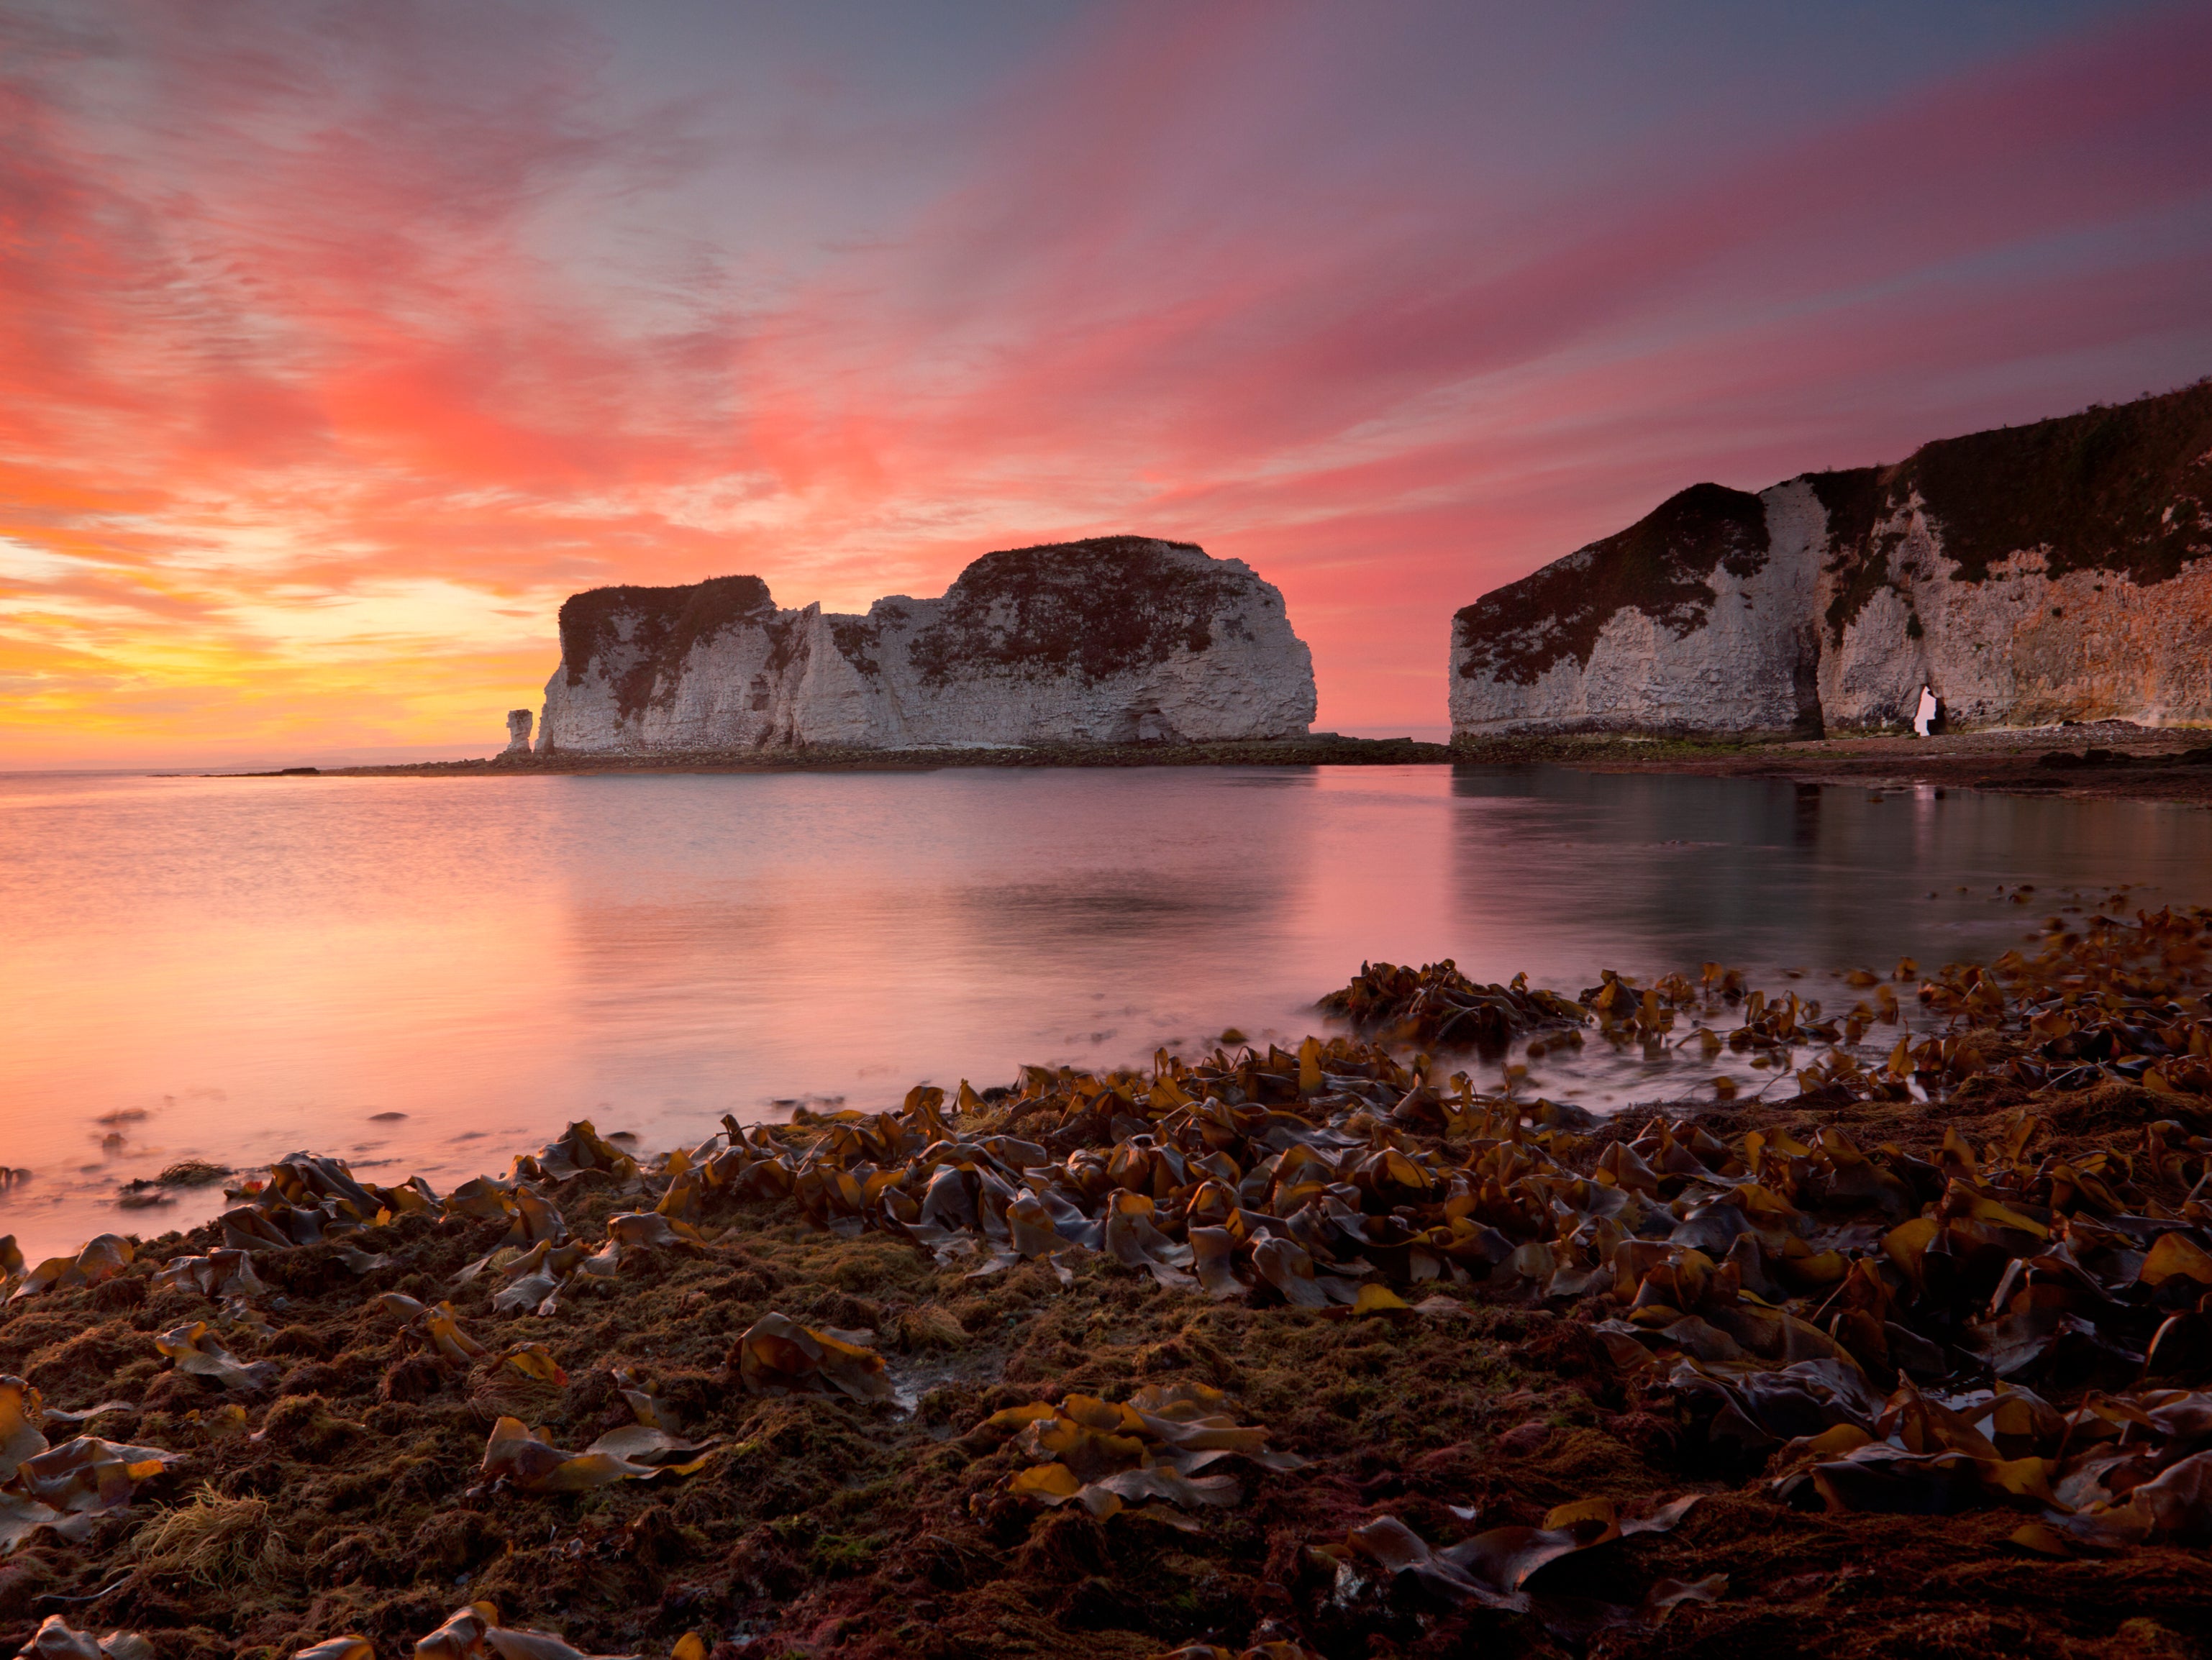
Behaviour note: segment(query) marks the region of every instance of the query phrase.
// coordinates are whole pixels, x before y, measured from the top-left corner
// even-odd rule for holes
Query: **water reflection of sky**
[[[1829,969],[1995,955],[2059,904],[2100,901],[2115,881],[2148,885],[2160,899],[2203,900],[2212,815],[2183,807],[1662,777],[1478,769],[972,770],[915,774],[280,781],[0,779],[0,1100],[6,1162],[37,1175],[0,1197],[0,1227],[44,1250],[123,1220],[146,1231],[204,1213],[204,1203],[122,1218],[107,1207],[118,1183],[190,1154],[244,1164],[308,1146],[443,1184],[488,1168],[578,1114],[665,1145],[806,1095],[884,1105],[919,1079],[1001,1081],[1023,1061],[1127,1061],[1235,1026],[1291,1037],[1313,1025],[1307,1005],[1366,959],[1455,958],[1469,975],[1581,988],[1604,966],[1645,975],[1718,958],[1766,976],[1800,966],[1815,995]],[[1601,1107],[1651,1097],[1711,1073],[1591,1050],[1538,1067],[1545,1089]],[[2032,906],[1996,890],[2034,883]]]

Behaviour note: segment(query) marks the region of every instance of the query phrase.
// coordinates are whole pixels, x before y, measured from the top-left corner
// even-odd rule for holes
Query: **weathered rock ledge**
[[[882,749],[839,745],[760,747],[643,752],[502,754],[487,758],[343,769],[293,769],[302,775],[440,775],[641,772],[922,771],[952,767],[1036,768],[1041,767],[1278,766],[1437,764],[1455,758],[1449,745],[1407,739],[1371,739],[1316,733],[1281,739],[1194,743],[1079,744]]]
[[[1784,741],[1723,738],[1656,738],[1613,733],[1460,737],[1449,748],[1455,763],[1497,766],[1559,765],[1591,772],[1663,774],[1863,787],[1874,792],[1920,787],[1972,789],[1978,792],[2212,806],[2212,732],[2203,728],[2147,728],[2122,721],[2030,728],[1995,728],[1921,739],[1887,734]]]

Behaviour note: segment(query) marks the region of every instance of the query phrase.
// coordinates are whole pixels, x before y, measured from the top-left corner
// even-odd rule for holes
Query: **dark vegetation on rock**
[[[1115,536],[989,553],[969,566],[948,591],[938,618],[914,638],[910,658],[927,684],[994,673],[1059,672],[1072,668],[1094,684],[1166,659],[1178,647],[1198,653],[1210,647],[1215,611],[1237,596],[1241,585],[1235,575],[1188,568],[1170,559],[1149,538]],[[1195,544],[1167,544],[1193,551]]]
[[[2212,380],[2160,396],[1926,444],[1896,465],[1806,475],[1830,517],[1829,565],[1841,581],[1826,619],[1834,640],[1889,579],[1888,562],[1901,536],[1877,528],[1917,497],[1941,535],[1945,556],[1959,563],[1954,580],[1977,582],[2014,552],[2045,548],[2052,576],[2079,569],[2106,570],[2145,587],[2171,578],[2189,561],[2212,554]]]
[[[1682,490],[1630,528],[1490,593],[1459,611],[1455,619],[1456,643],[1469,654],[1460,665],[1461,676],[1533,685],[1550,667],[1571,657],[1585,667],[1607,623],[1622,608],[1638,609],[1680,637],[1705,623],[1716,595],[1707,579],[1717,563],[1744,578],[1763,568],[1771,544],[1763,504],[1759,496],[1708,482]]]
[[[678,587],[617,586],[576,593],[563,603],[558,617],[567,684],[580,686],[592,661],[623,644],[619,619],[634,619],[627,647],[635,656],[617,681],[617,705],[625,718],[645,709],[662,668],[681,663],[695,644],[738,623],[766,622],[776,611],[766,583],[755,575],[732,575]]]
[[[873,678],[880,673],[880,661],[876,654],[881,644],[881,625],[869,619],[840,615],[830,618],[831,635],[840,652],[861,674]]]

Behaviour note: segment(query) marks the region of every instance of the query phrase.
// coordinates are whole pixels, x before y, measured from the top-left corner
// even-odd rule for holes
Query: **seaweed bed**
[[[380,1188],[302,1153],[240,1188],[219,1222],[145,1242],[111,1235],[35,1268],[8,1257],[0,1373],[0,1652],[131,1656],[639,1655],[1552,1655],[2200,1654],[2212,1616],[2212,1161],[2207,915],[2165,912],[2061,927],[1992,964],[1854,973],[1847,1011],[1751,989],[1720,965],[1643,986],[1612,976],[1574,998],[1377,964],[1326,1002],[1354,1034],[1098,1075],[1029,1067],[1010,1089],[913,1091],[896,1113],[805,1116],[642,1161],[580,1123],[501,1180]],[[1717,1098],[1614,1122],[1475,1083],[1437,1055],[1532,1039],[1753,1050],[1792,1099]]]

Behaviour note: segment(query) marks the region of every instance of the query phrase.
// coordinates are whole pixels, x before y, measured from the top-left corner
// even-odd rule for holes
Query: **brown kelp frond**
[[[732,1354],[744,1388],[756,1395],[779,1395],[804,1391],[837,1392],[861,1400],[884,1400],[892,1394],[882,1357],[872,1348],[873,1333],[804,1328],[779,1313],[768,1313],[740,1337]]]
[[[27,1660],[154,1660],[155,1651],[152,1643],[141,1633],[116,1630],[95,1638],[92,1633],[70,1627],[59,1614],[47,1616],[19,1653]]]
[[[546,1431],[533,1432],[513,1417],[501,1417],[494,1426],[481,1463],[483,1474],[531,1493],[572,1493],[589,1490],[625,1480],[652,1477],[663,1474],[688,1475],[702,1467],[712,1442],[689,1442],[656,1428],[640,1424],[606,1433],[580,1454],[566,1453],[551,1445]]]
[[[1528,1585],[1538,1571],[1568,1556],[1634,1535],[1670,1533],[1698,1500],[1694,1494],[1659,1507],[1647,1517],[1623,1520],[1611,1499],[1580,1501],[1553,1508],[1539,1526],[1510,1526],[1487,1529],[1446,1549],[1434,1550],[1403,1522],[1386,1515],[1352,1529],[1341,1544],[1317,1547],[1316,1555],[1338,1569],[1363,1561],[1393,1575],[1408,1575],[1445,1599],[1514,1613],[1528,1612],[1535,1604]],[[1656,1620],[1685,1600],[1712,1601],[1726,1590],[1725,1575],[1688,1585],[1670,1581],[1635,1608],[1607,1608],[1603,1625],[1627,1625]]]
[[[154,1345],[161,1353],[173,1361],[179,1371],[212,1379],[226,1388],[249,1393],[265,1389],[274,1383],[281,1368],[271,1360],[243,1365],[227,1351],[215,1337],[209,1322],[198,1321],[173,1329],[156,1337]]]
[[[120,1276],[134,1259],[136,1247],[130,1240],[111,1233],[102,1233],[86,1243],[76,1256],[50,1258],[23,1274],[9,1300],[33,1295],[43,1291],[97,1286]],[[14,1272],[21,1272],[21,1255],[14,1253],[14,1238],[9,1235],[7,1243],[17,1266]]]
[[[499,1624],[496,1608],[489,1602],[478,1602],[453,1613],[443,1625],[416,1643],[413,1651],[419,1660],[637,1660],[636,1657],[586,1657],[560,1638],[544,1633],[508,1628]]]
[[[1084,1395],[1068,1395],[1056,1406],[1038,1403],[1001,1409],[969,1433],[969,1443],[981,1445],[1011,1438],[1017,1453],[1030,1462],[1006,1478],[1004,1492],[1050,1508],[1073,1501],[1102,1523],[1134,1505],[1164,1505],[1172,1524],[1186,1525],[1176,1512],[1201,1506],[1235,1505],[1244,1491],[1232,1475],[1200,1475],[1223,1459],[1237,1456],[1270,1470],[1288,1471],[1303,1467],[1304,1459],[1267,1448],[1267,1432],[1263,1426],[1239,1425],[1228,1411],[1224,1392],[1201,1383],[1148,1384],[1121,1405]]]
[[[374,1646],[362,1634],[349,1633],[330,1639],[300,1650],[292,1660],[375,1660]]]

